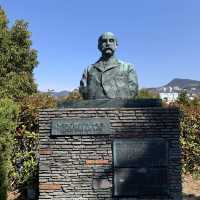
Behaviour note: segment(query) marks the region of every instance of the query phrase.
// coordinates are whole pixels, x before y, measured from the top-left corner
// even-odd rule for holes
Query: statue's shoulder
[[[97,60],[94,64],[90,65],[93,67],[101,67],[102,66],[102,62],[100,58],[99,60]]]
[[[98,70],[96,69],[101,69],[103,67],[102,63],[103,62],[99,60],[95,62],[95,63],[88,66],[88,71],[92,72]]]
[[[134,69],[134,65],[128,62],[123,61],[118,59],[117,61],[119,65],[123,71],[129,71],[130,69]]]
[[[84,71],[86,73],[90,72],[94,67],[94,64],[91,64],[87,66]]]
[[[93,68],[93,64],[91,64],[87,66],[87,71],[88,71],[92,70],[90,69]]]

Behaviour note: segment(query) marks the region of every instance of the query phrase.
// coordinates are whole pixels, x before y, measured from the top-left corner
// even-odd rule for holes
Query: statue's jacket
[[[96,62],[96,63],[89,66],[84,72],[82,78],[80,82],[80,88],[79,88],[81,93],[85,99],[94,99],[117,98],[121,98],[123,99],[135,97],[137,95],[138,87],[138,83],[137,76],[132,64],[126,63],[117,59],[115,59],[112,63],[111,65],[108,65],[101,61],[101,60]]]

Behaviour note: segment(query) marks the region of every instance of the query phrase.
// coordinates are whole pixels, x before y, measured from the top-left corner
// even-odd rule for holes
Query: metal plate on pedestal
[[[131,197],[147,197],[166,196],[168,195],[167,178],[167,169],[165,168],[148,168],[143,167],[139,168],[118,168],[114,169],[114,196]]]
[[[105,118],[72,118],[70,119],[66,118],[67,119],[63,118],[59,119],[52,119],[51,135],[54,136],[58,136],[77,135],[104,135],[111,134],[111,125],[109,119]]]
[[[166,141],[162,139],[159,139],[156,138],[152,139],[117,139],[113,141],[113,155],[114,167],[122,168],[121,167],[127,168],[143,166],[147,166],[151,167],[155,166],[167,166],[168,160],[168,146]]]

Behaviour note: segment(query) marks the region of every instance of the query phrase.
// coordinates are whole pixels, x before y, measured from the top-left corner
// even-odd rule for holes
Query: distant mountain
[[[60,97],[67,96],[70,92],[71,91],[67,91],[63,90],[65,91],[53,92],[51,92],[52,96],[56,97]]]
[[[165,85],[160,87],[154,88],[147,88],[147,90],[162,93],[179,93],[184,90],[189,94],[194,95],[199,95],[200,93],[200,81],[188,79],[184,79],[176,78],[174,79]]]
[[[62,97],[66,96],[71,92],[69,91],[64,90],[62,91],[57,92],[55,91],[51,91],[45,92],[39,91],[42,93],[48,93],[52,95],[54,97]]]
[[[173,87],[177,87],[175,86],[182,88],[191,88],[195,87],[200,88],[200,81],[195,80],[185,79],[176,78],[174,79],[168,83],[168,84],[163,87],[167,87],[169,86]]]

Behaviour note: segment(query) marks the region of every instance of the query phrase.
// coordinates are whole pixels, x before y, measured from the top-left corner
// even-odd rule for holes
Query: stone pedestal
[[[143,200],[158,199],[167,200],[172,199],[177,200],[181,199],[181,176],[179,138],[179,111],[173,108],[162,108],[157,104],[151,104],[151,107],[138,107],[136,104],[130,108],[115,107],[83,108],[78,107],[74,108],[48,109],[40,111],[40,150],[39,173],[40,193],[39,200],[97,200],[126,199]],[[70,131],[74,127],[75,131]]]

